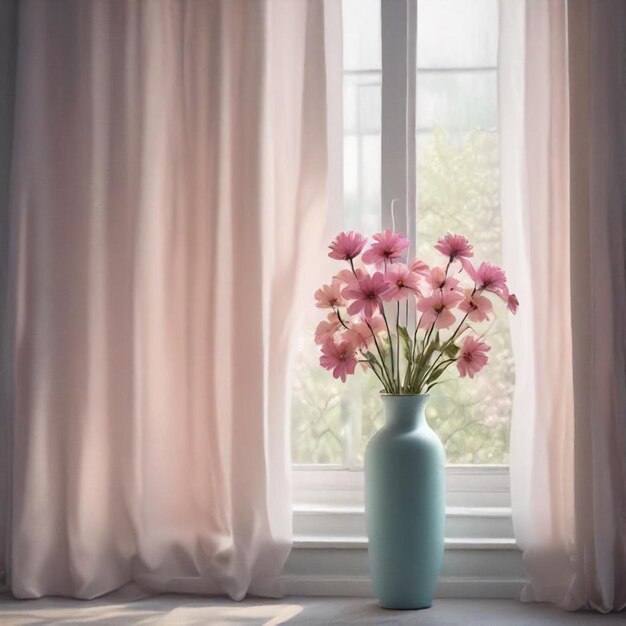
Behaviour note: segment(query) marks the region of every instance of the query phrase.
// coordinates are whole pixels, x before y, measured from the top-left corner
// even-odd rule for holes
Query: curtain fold
[[[570,69],[571,164],[570,183],[571,193],[572,313],[575,439],[576,576],[572,604],[605,612],[626,609],[626,107],[626,2],[619,0],[592,2],[588,0],[568,0],[569,65]]]
[[[516,389],[511,432],[511,489],[514,525],[529,580],[521,599],[552,602],[569,609],[591,608],[605,612],[624,608],[626,585],[626,489],[625,474],[626,386],[624,322],[626,318],[624,271],[624,125],[624,1],[597,3],[574,0],[514,0],[500,3],[499,93],[500,97],[502,204],[505,262],[524,306],[511,326],[516,363]]]
[[[326,216],[328,161],[326,124],[328,64],[342,62],[326,53],[324,24],[341,18],[337,7],[320,0],[146,2],[25,0],[19,4],[17,86],[11,202],[16,249],[13,474],[10,589],[21,599],[53,594],[92,598],[133,582],[150,591],[272,595],[280,594],[278,579],[290,547],[291,519],[287,417],[289,394],[288,365],[300,297]]]
[[[5,591],[8,586],[8,559],[9,549],[8,542],[10,514],[8,503],[11,492],[11,446],[12,408],[11,404],[12,386],[10,363],[12,359],[11,322],[9,314],[12,308],[9,302],[9,264],[10,254],[9,189],[13,136],[15,93],[15,79],[17,48],[17,0],[9,0],[0,3],[0,591]]]

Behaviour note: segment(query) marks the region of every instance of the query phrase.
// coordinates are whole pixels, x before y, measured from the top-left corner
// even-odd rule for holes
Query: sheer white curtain
[[[13,374],[15,382],[10,551],[12,593],[23,598],[52,594],[91,598],[133,582],[148,590],[273,595],[279,593],[278,578],[290,547],[289,452],[287,443],[288,369],[298,301],[326,214],[327,178],[327,69],[342,59],[329,53],[324,29],[341,18],[339,4],[320,0],[111,1],[25,0],[19,3],[17,89],[11,186],[11,239],[17,243],[12,264],[15,309]]]
[[[501,121],[502,208],[506,263],[523,305],[512,326],[517,382],[511,437],[511,487],[515,530],[530,581],[523,594],[525,600],[551,601],[569,609],[592,608],[603,611],[622,609],[626,602],[626,412],[624,240],[624,97],[625,3],[620,0],[601,3],[573,0],[513,0],[501,3],[499,82]]]

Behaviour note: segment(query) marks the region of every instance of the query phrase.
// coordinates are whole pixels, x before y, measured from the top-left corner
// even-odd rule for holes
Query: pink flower
[[[360,233],[353,231],[339,233],[331,243],[329,247],[331,251],[328,256],[335,259],[342,260],[352,260],[360,254],[367,242],[367,239],[363,237]]]
[[[373,235],[373,239],[377,241],[364,253],[362,258],[364,263],[369,264],[374,264],[383,263],[401,257],[404,250],[409,247],[410,243],[408,239],[403,235],[399,233],[394,233],[389,229],[380,233]]]
[[[422,314],[420,325],[422,327],[428,327],[434,322],[435,328],[440,329],[450,328],[456,321],[455,314],[450,310],[464,297],[458,291],[446,291],[436,290],[430,297],[423,298],[418,301],[417,308]]]
[[[333,337],[341,327],[341,324],[335,311],[333,311],[328,315],[326,320],[322,320],[318,325],[315,331],[315,343],[319,345],[323,344],[328,339]]]
[[[340,378],[345,383],[347,375],[354,373],[357,362],[355,358],[355,348],[351,342],[343,339],[336,343],[331,337],[322,344],[322,354],[320,357],[320,365],[328,370],[332,370],[334,378]]]
[[[359,280],[349,284],[343,289],[342,294],[345,299],[354,301],[348,307],[348,312],[351,316],[361,312],[367,318],[371,317],[380,309],[380,298],[386,292],[389,287],[382,273],[376,272],[371,276],[365,272]]]
[[[336,280],[345,285],[358,281],[356,280],[364,275],[364,271],[358,268],[354,272],[350,269],[346,269],[342,270],[333,276],[333,280]]]
[[[515,294],[511,294],[508,296],[507,303],[507,307],[511,313],[516,314],[517,311],[519,306],[519,302],[518,299]]]
[[[424,262],[420,260],[416,260],[410,265],[410,270],[415,273],[425,276],[429,275],[429,266]]]
[[[384,320],[381,315],[376,315],[366,320],[356,318],[356,320],[344,334],[353,344],[356,348],[367,348],[373,341],[372,331],[376,335],[385,330],[385,325]]]
[[[449,257],[450,263],[457,258],[468,258],[473,256],[473,246],[469,244],[467,238],[461,235],[457,235],[449,233],[442,237],[438,240],[434,247],[437,250],[445,256]]]
[[[462,266],[475,283],[477,291],[486,291],[494,293],[506,301],[509,296],[505,272],[499,267],[487,262],[482,262],[478,268],[474,268],[472,264],[466,259],[462,259]]]
[[[439,289],[444,290],[455,290],[459,283],[458,280],[447,275],[444,269],[440,267],[433,267],[427,276],[426,281],[433,290]]]
[[[485,354],[492,348],[475,336],[467,336],[464,340],[459,353],[456,363],[458,371],[461,377],[469,376],[471,378],[483,368],[488,363],[488,356]]]
[[[383,300],[394,301],[398,301],[406,299],[409,295],[416,296],[420,294],[418,286],[421,278],[404,264],[400,263],[395,263],[390,265],[386,272],[385,277],[390,287],[383,296]]]
[[[317,301],[316,307],[321,308],[332,308],[345,305],[345,303],[341,295],[341,290],[343,286],[340,281],[333,279],[330,285],[325,285],[320,289],[315,292],[314,296]]]
[[[465,291],[465,299],[457,306],[460,310],[468,314],[468,320],[475,322],[481,322],[489,319],[489,314],[493,311],[493,306],[490,300],[485,296],[481,295],[478,293],[472,293],[473,290],[469,289]]]

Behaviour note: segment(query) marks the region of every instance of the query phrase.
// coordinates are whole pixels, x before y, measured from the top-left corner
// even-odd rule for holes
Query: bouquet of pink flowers
[[[509,293],[504,270],[485,261],[476,267],[472,264],[473,248],[464,236],[448,234],[438,240],[434,248],[444,256],[443,265],[431,267],[419,260],[404,261],[410,241],[403,235],[386,230],[373,236],[369,246],[368,239],[353,231],[340,233],[329,246],[331,258],[347,262],[348,266],[333,277],[331,283],[316,291],[317,307],[332,309],[327,318],[318,324],[314,341],[321,346],[320,364],[344,382],[355,370],[358,363],[372,370],[380,381],[386,394],[425,394],[441,381],[441,376],[454,363],[461,377],[473,377],[487,364],[489,348],[473,325],[492,319],[493,310],[492,296],[502,299],[512,313],[516,313],[519,304],[516,295]]]

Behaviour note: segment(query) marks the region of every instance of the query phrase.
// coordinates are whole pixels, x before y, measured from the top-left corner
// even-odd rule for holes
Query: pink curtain
[[[517,379],[511,437],[511,483],[514,524],[529,579],[522,599],[553,602],[569,609],[590,608],[605,611],[624,609],[626,601],[626,411],[624,239],[624,111],[624,50],[626,27],[623,2],[590,3],[585,0],[513,0],[501,3],[499,80],[501,128],[502,203],[505,261],[524,307],[512,324]]]
[[[11,489],[11,399],[13,387],[10,372],[10,363],[12,359],[11,336],[11,328],[8,280],[9,251],[10,243],[9,212],[9,186],[11,165],[13,126],[13,115],[15,100],[15,78],[17,43],[17,0],[0,2],[0,592],[6,591],[8,584],[8,534],[10,513],[9,504]]]
[[[575,413],[575,501],[576,533],[575,584],[572,591],[572,605],[605,611],[626,609],[626,2],[622,0],[570,0],[568,4],[568,26],[570,75],[571,163],[570,167],[573,366]]]
[[[50,594],[92,598],[133,582],[145,589],[208,593],[277,595],[279,576],[290,547],[289,452],[286,422],[289,399],[289,362],[300,293],[324,223],[327,197],[327,66],[342,60],[326,53],[325,27],[340,18],[338,5],[320,0],[205,0],[130,2],[123,0],[25,0],[19,4],[19,47],[11,203],[15,249],[15,393],[10,588],[17,597],[30,598]]]

